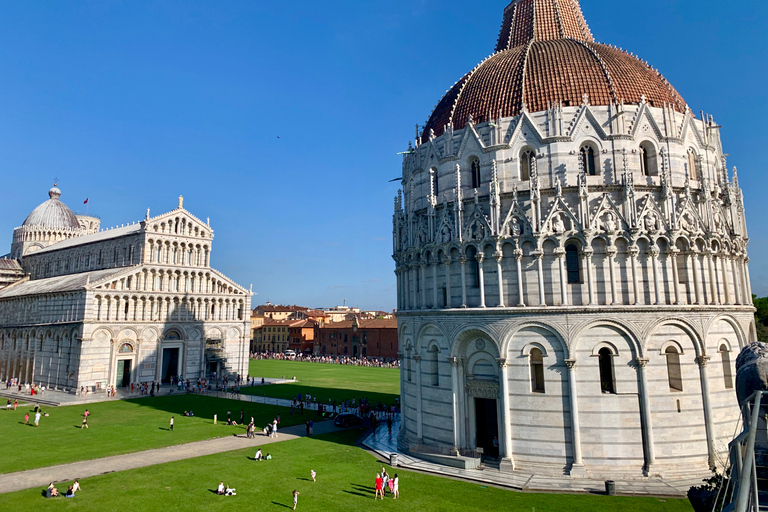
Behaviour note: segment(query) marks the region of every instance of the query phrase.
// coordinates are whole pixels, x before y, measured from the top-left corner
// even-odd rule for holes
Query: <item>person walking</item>
[[[85,414],[84,413],[81,427],[81,429],[88,428],[89,428],[87,421],[88,416]]]
[[[34,421],[35,427],[38,427],[41,416],[41,414],[40,410],[37,410],[36,414],[35,412],[35,417]]]
[[[18,399],[15,399],[13,405],[13,410],[16,411],[18,406]]]
[[[310,475],[311,477],[313,482],[316,482],[316,472],[313,470],[310,471]]]
[[[294,489],[292,494],[293,500],[293,510],[296,510],[299,492],[298,490]]]
[[[277,437],[277,430],[278,422],[276,418],[273,420],[273,424],[272,433],[271,437]]]
[[[399,496],[399,479],[397,474],[395,472],[393,480],[393,486],[392,490],[394,495],[393,499],[397,499]]]
[[[174,417],[172,416],[170,420],[170,426],[169,430],[172,431],[174,430]]]
[[[24,417],[24,425],[28,425],[29,423],[29,419],[30,417],[28,412],[27,412]]]

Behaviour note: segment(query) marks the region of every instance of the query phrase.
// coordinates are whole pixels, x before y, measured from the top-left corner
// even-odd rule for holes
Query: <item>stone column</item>
[[[744,260],[743,265],[745,277],[746,290],[747,296],[749,299],[749,304],[751,304],[752,298],[752,292],[748,266],[749,261],[749,257],[745,257]]]
[[[630,260],[631,264],[632,277],[633,285],[633,305],[640,305],[639,294],[640,292],[638,282],[638,277],[637,258],[639,250],[636,246],[631,246],[629,249]]]
[[[430,262],[432,267],[433,291],[433,299],[432,308],[438,309],[439,305],[438,303],[437,282],[437,271],[438,261],[436,257],[433,257],[432,261]]]
[[[427,263],[423,262],[420,266],[420,281],[421,285],[420,290],[420,295],[419,306],[422,310],[427,308],[427,301],[426,278],[426,273]]]
[[[721,265],[721,270],[722,276],[725,295],[725,304],[733,304],[733,302],[728,276],[728,257],[724,254],[720,257]]]
[[[538,282],[539,296],[540,306],[546,306],[545,294],[544,287],[544,280],[543,265],[542,261],[543,257],[543,251],[535,251],[533,254],[537,261],[537,270]]]
[[[731,265],[731,272],[733,276],[735,304],[744,304],[742,296],[742,290],[739,275],[738,269],[738,265],[735,257],[730,257]]]
[[[641,403],[642,427],[643,438],[645,447],[645,471],[647,477],[652,473],[652,468],[655,463],[655,455],[651,408],[647,378],[645,369],[649,359],[637,357],[635,361],[640,383],[641,393],[640,397]]]
[[[568,305],[567,294],[567,282],[565,264],[565,250],[561,247],[555,248],[555,254],[557,258],[559,270],[560,283],[561,299],[561,305]]]
[[[566,359],[565,362],[568,368],[569,392],[570,414],[571,423],[573,459],[571,468],[569,474],[572,476],[586,477],[586,471],[583,464],[580,437],[580,430],[579,423],[577,387],[575,372],[576,359]]]
[[[715,436],[712,410],[711,408],[709,387],[707,371],[707,363],[710,357],[706,355],[701,355],[695,358],[700,370],[700,375],[702,395],[707,442],[709,467],[716,468],[716,459]]]
[[[587,248],[582,251],[583,259],[583,264],[586,270],[587,282],[588,305],[592,305],[595,303],[593,298],[594,294],[593,276],[592,267],[592,261],[591,259],[594,252],[593,248]]]
[[[462,300],[461,307],[463,308],[467,308],[466,279],[466,267],[467,259],[463,254],[458,261],[460,261],[461,277]]]
[[[692,250],[690,254],[690,258],[692,265],[693,278],[694,290],[694,304],[703,304],[704,302],[701,296],[702,288],[702,284],[700,281],[700,277],[698,265],[698,253],[696,250]]]
[[[417,354],[413,354],[413,359],[415,363],[416,369],[416,427],[418,442],[423,444],[423,421],[422,400],[421,377],[421,355]]]
[[[652,267],[654,284],[655,300],[655,304],[658,305],[662,304],[660,290],[660,283],[658,274],[658,270],[657,259],[659,252],[658,248],[654,246],[649,249],[649,253],[651,257],[651,261]]]
[[[611,246],[606,249],[606,254],[608,261],[609,269],[610,289],[610,293],[611,299],[610,304],[617,304],[616,284],[614,262],[614,258],[617,252],[615,247]]]
[[[483,264],[485,256],[481,251],[476,254],[476,259],[478,263],[478,274],[480,297],[480,308],[486,308],[485,296],[484,277]]]
[[[446,296],[446,301],[445,308],[452,308],[452,302],[451,279],[451,267],[452,261],[450,258],[446,258],[443,262],[445,266]]]
[[[499,297],[498,302],[498,307],[505,307],[504,294],[503,277],[502,270],[503,252],[495,252],[494,257],[497,263],[498,290]]]
[[[707,263],[710,282],[711,296],[710,303],[715,305],[719,304],[719,297],[715,275],[714,262],[713,256],[711,252],[706,253],[706,259]]]
[[[452,389],[453,424],[453,429],[454,445],[453,449],[454,455],[458,455],[460,446],[461,415],[459,405],[460,382],[459,379],[459,358],[452,356],[448,358],[451,365]]]
[[[523,281],[522,267],[521,262],[523,255],[522,250],[518,249],[514,251],[514,257],[516,261],[517,278],[518,288],[518,306],[521,307],[525,306],[524,296]]]
[[[514,470],[514,463],[512,445],[511,419],[508,374],[508,362],[506,358],[497,359],[500,370],[500,387],[502,411],[501,420],[502,430],[499,437],[500,443],[500,457],[501,461],[500,468]]]
[[[675,305],[681,305],[680,293],[679,278],[679,273],[677,264],[677,260],[679,251],[676,247],[671,247],[668,254],[671,259],[672,272],[673,276],[673,285],[675,300]]]

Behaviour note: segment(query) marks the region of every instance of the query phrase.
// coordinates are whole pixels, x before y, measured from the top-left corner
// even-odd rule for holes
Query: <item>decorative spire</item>
[[[183,209],[183,196],[181,195],[179,196],[178,205],[178,209]]]

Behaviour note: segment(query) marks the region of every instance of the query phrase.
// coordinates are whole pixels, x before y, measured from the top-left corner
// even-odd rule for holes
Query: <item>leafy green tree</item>
[[[764,342],[768,342],[768,297],[758,298],[753,293],[753,304],[757,310],[755,314],[756,324],[756,329],[758,341]]]

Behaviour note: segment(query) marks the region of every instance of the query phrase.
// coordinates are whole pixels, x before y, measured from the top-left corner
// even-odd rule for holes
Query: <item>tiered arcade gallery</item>
[[[507,7],[496,52],[453,86],[435,108],[425,128],[404,156],[402,189],[395,201],[394,234],[404,419],[399,441],[404,449],[449,455],[481,450],[500,459],[500,469],[596,476],[704,475],[723,463],[739,414],[734,395],[734,358],[742,346],[755,338],[748,269],[746,221],[736,170],[729,174],[720,140],[720,128],[710,116],[695,117],[678,93],[656,70],[620,49],[594,42],[576,0],[516,0]]]

